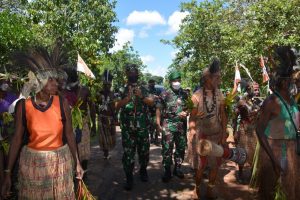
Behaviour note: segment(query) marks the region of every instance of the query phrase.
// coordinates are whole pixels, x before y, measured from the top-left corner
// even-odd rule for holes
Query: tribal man
[[[219,88],[221,81],[220,65],[218,60],[214,60],[210,67],[204,69],[201,80],[201,88],[199,89],[193,94],[192,99],[194,106],[190,116],[189,124],[188,147],[188,157],[190,162],[196,173],[195,179],[196,183],[194,191],[194,198],[196,199],[200,198],[200,185],[204,170],[208,165],[210,168],[206,197],[209,198],[215,198],[213,191],[215,184],[219,167],[222,161],[221,158],[206,156],[201,156],[197,154],[197,146],[200,139],[206,139],[225,146],[226,140],[226,127],[227,121],[225,111],[224,97]]]

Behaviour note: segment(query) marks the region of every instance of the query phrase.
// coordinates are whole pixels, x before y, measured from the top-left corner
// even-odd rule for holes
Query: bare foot
[[[195,188],[193,191],[192,199],[195,200],[199,200],[200,196],[200,189],[196,187]]]

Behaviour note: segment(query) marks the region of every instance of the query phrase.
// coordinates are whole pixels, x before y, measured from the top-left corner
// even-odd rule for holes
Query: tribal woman
[[[59,58],[59,49],[56,47],[51,55],[43,48],[37,48],[29,53],[16,55],[16,62],[31,69],[28,75],[29,80],[23,87],[22,94],[26,97],[30,97],[25,100],[20,100],[16,106],[15,128],[15,132],[8,155],[8,164],[6,168],[4,182],[2,188],[2,197],[8,197],[11,185],[11,172],[21,149],[19,165],[19,190],[18,199],[75,199],[73,177],[73,164],[75,164],[76,174],[76,178],[81,179],[83,175],[83,170],[79,162],[77,150],[72,128],[70,110],[67,101],[58,96],[52,94],[57,93],[57,82],[58,76],[57,67],[62,64]]]
[[[103,88],[99,95],[98,99],[97,97],[98,103],[97,109],[98,117],[98,121],[99,139],[100,147],[104,154],[104,159],[108,159],[109,157],[109,150],[111,150],[115,147],[116,141],[116,127],[115,123],[116,119],[116,113],[115,109],[116,105],[116,99],[114,96],[113,92],[111,90],[111,86],[113,77],[109,71],[110,70],[105,70],[102,76],[103,86]]]

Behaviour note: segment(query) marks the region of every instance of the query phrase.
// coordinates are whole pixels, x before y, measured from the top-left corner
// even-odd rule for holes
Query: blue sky
[[[188,13],[180,13],[180,3],[187,0],[118,0],[115,11],[119,20],[117,24],[119,31],[116,35],[117,42],[113,50],[117,50],[121,48],[123,44],[129,41],[134,48],[138,52],[147,68],[146,67],[145,72],[149,72],[155,75],[165,76],[168,66],[170,65],[175,54],[176,50],[169,45],[165,45],[160,42],[161,39],[171,39],[175,37],[178,30],[181,20]]]

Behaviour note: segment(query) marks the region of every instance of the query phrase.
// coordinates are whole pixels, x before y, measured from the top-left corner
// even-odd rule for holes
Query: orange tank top
[[[63,146],[62,135],[63,137],[63,124],[61,114],[59,98],[58,96],[52,96],[47,106],[43,108],[39,107],[32,99],[27,99],[25,103],[26,115],[27,127],[29,135],[29,142],[27,146],[33,149],[44,151],[48,151],[56,149]]]

